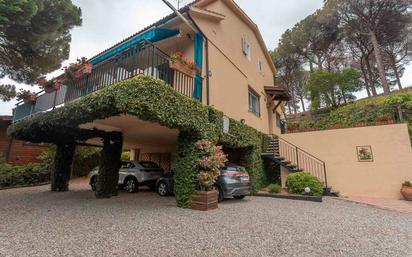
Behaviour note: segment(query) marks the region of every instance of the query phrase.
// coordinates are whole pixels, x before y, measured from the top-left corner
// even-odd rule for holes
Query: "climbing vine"
[[[176,173],[176,199],[179,207],[189,207],[191,194],[199,187],[196,178],[196,159],[198,158],[194,143],[200,139],[206,139],[214,143],[243,151],[242,163],[250,173],[254,190],[258,190],[267,182],[264,173],[264,169],[261,158],[264,143],[267,137],[260,132],[231,118],[229,134],[223,133],[223,113],[211,107],[206,106],[195,100],[182,95],[162,82],[151,77],[139,76],[129,80],[123,81],[94,93],[83,97],[79,100],[49,112],[40,114],[32,118],[20,121],[9,129],[9,134],[14,138],[28,141],[60,144],[67,141],[71,142],[89,137],[84,130],[79,129],[79,125],[114,116],[125,114],[136,116],[141,120],[158,123],[163,126],[180,130],[177,148],[175,169]]]

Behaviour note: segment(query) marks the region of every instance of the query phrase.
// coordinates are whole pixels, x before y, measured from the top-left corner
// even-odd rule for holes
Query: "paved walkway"
[[[404,201],[405,200],[388,199],[380,198],[366,197],[362,197],[350,196],[352,197],[344,198],[338,198],[349,201],[368,205],[387,210],[397,211],[403,213],[411,213],[412,215],[412,202]]]

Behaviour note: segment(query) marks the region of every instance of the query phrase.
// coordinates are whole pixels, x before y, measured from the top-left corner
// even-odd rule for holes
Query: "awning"
[[[114,56],[135,45],[144,40],[148,40],[152,42],[156,42],[164,39],[178,35],[180,31],[176,29],[168,29],[156,28],[152,28],[124,42],[120,44],[114,48],[97,57],[90,60],[91,64],[95,65],[109,58]]]
[[[273,87],[265,87],[265,92],[270,98],[270,100],[279,101],[288,101],[290,100],[290,96],[286,89],[282,87],[277,87],[271,86]]]

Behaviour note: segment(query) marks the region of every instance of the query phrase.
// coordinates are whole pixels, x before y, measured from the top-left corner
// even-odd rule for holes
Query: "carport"
[[[52,173],[52,191],[67,191],[74,150],[76,145],[98,145],[102,147],[96,191],[96,198],[107,198],[116,196],[121,154],[124,149],[131,149],[135,158],[145,153],[162,152],[175,153],[174,167],[175,171],[175,189],[177,205],[181,207],[190,207],[191,196],[198,186],[197,179],[197,163],[198,153],[194,143],[200,139],[206,139],[223,145],[229,148],[248,149],[242,157],[242,163],[249,171],[256,190],[263,182],[263,167],[261,157],[265,135],[230,118],[230,131],[223,132],[223,113],[192,99],[180,94],[160,81],[149,77],[139,76],[103,89],[57,109],[28,118],[18,122],[9,129],[9,133],[13,138],[39,143],[51,143],[57,146],[54,169]]]

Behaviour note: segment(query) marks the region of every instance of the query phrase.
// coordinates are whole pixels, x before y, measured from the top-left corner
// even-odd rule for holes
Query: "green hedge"
[[[176,159],[176,192],[177,206],[186,207],[190,206],[191,196],[198,186],[196,178],[197,168],[195,161],[197,157],[193,151],[194,143],[200,139],[206,139],[214,143],[236,149],[241,149],[245,151],[241,165],[245,166],[250,173],[254,191],[258,190],[267,184],[267,177],[262,163],[261,156],[265,142],[269,140],[265,135],[258,131],[233,119],[230,120],[230,135],[223,134],[223,113],[211,107],[204,105],[198,101],[180,94],[171,87],[162,82],[151,77],[139,76],[105,88],[94,93],[83,97],[77,101],[46,113],[39,114],[32,118],[21,121],[9,128],[9,134],[15,138],[35,142],[44,142],[55,143],[64,140],[73,141],[82,136],[78,128],[80,124],[91,122],[95,120],[126,114],[133,115],[144,121],[154,122],[166,127],[180,130]]]
[[[15,186],[34,185],[51,181],[50,180],[50,170],[46,167],[39,164],[32,164],[25,166],[17,166],[6,164],[0,164],[0,188],[15,187]]]
[[[298,173],[293,173],[289,175],[288,175],[286,183],[287,188],[289,193],[296,194],[306,195],[319,196],[323,195],[323,191],[324,191],[323,185],[319,180],[317,177],[313,176],[308,173],[304,172],[296,172]],[[310,192],[308,193],[304,192],[306,187],[310,187]]]
[[[339,127],[346,128],[353,127],[360,124],[369,125],[374,125],[377,120],[382,117],[391,117],[395,122],[399,122],[398,107],[402,107],[404,119],[407,121],[410,132],[412,132],[412,90],[403,90],[405,91],[396,92],[386,96],[380,96],[363,99],[335,109],[328,109],[310,113],[310,117],[304,118],[300,118],[298,124],[294,123],[288,124],[288,127],[297,127],[301,130],[310,129],[327,129]],[[412,141],[412,133],[410,133],[411,137],[411,143]]]

